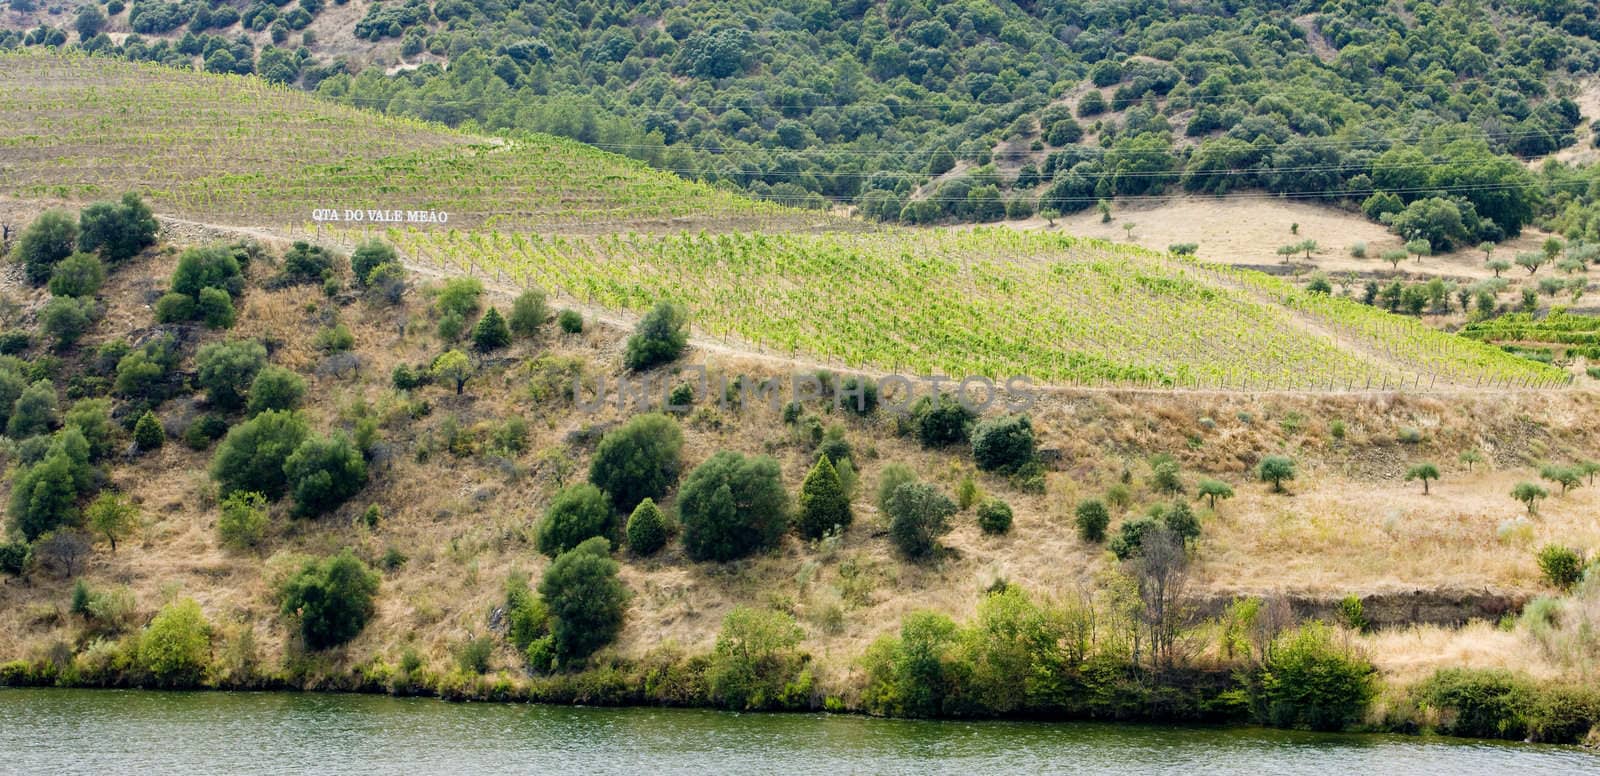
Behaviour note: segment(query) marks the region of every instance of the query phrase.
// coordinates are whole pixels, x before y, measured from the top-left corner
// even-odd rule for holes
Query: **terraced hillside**
[[[485,276],[513,286],[537,285],[594,313],[627,318],[665,298],[689,305],[698,335],[732,347],[856,369],[1005,378],[1018,375],[1058,384],[1217,389],[1374,390],[1462,387],[1549,387],[1567,383],[1564,372],[1352,302],[1310,294],[1269,277],[1109,242],[999,229],[966,232],[877,228],[752,201],[653,171],[615,155],[552,138],[490,139],[332,105],[251,79],[157,70],[107,59],[7,53],[0,64],[0,191],[18,198],[84,200],[140,189],[167,215],[347,244],[384,233],[414,262]],[[314,210],[444,211],[447,221],[399,228],[391,222],[329,223],[310,229]]]
[[[581,231],[717,226],[753,228],[816,222],[824,217],[759,203],[670,175],[571,141],[537,134],[507,141],[339,106],[251,77],[210,75],[94,57],[26,52],[0,52],[0,193],[20,198],[85,201],[123,190],[142,190],[159,211],[205,221],[279,227],[308,224],[318,208],[444,211],[455,228],[488,225],[542,230]]]

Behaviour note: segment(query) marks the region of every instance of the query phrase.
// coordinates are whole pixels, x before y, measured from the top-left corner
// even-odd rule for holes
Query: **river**
[[[577,708],[513,704],[453,704],[431,699],[287,693],[190,693],[0,688],[0,773],[39,774],[265,773],[372,774],[418,773],[643,774],[654,776],[710,772],[802,776],[810,774],[947,773],[974,776],[994,773],[1203,774],[1387,774],[1459,776],[1519,773],[1600,773],[1600,754],[1575,748],[1377,735],[1328,735],[1245,728],[1205,728],[1077,723],[899,721],[824,714],[736,714],[701,710]]]

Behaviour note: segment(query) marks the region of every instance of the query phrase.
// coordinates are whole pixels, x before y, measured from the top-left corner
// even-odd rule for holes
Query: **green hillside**
[[[539,230],[604,231],[660,227],[789,225],[821,219],[716,190],[568,140],[539,135],[491,139],[409,119],[392,118],[337,105],[256,78],[192,73],[105,58],[24,51],[0,54],[0,193],[20,198],[84,201],[126,190],[142,190],[158,210],[191,219],[239,225],[305,225],[322,208],[444,211],[452,228],[491,225]]]

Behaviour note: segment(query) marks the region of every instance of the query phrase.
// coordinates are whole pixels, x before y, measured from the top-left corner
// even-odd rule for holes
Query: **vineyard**
[[[21,198],[85,201],[135,189],[144,193],[157,210],[199,220],[278,227],[305,224],[317,208],[428,210],[447,212],[454,226],[593,232],[639,229],[796,227],[837,220],[759,202],[682,179],[572,141],[535,134],[512,140],[477,136],[439,126],[336,105],[254,78],[193,73],[102,58],[26,52],[0,52],[0,194]]]
[[[1468,324],[1461,332],[1462,336],[1476,340],[1497,344],[1504,350],[1526,357],[1547,362],[1558,359],[1585,358],[1591,365],[1600,364],[1600,317],[1573,314],[1559,308],[1540,319],[1528,313],[1514,313],[1490,320]]]
[[[1565,373],[1353,302],[1307,293],[1263,275],[1100,241],[993,228],[966,231],[898,231],[867,234],[722,234],[547,236],[527,233],[391,230],[386,235],[413,259],[452,271],[483,275],[513,286],[539,286],[593,308],[641,311],[660,299],[679,299],[692,309],[699,334],[762,352],[827,361],[832,366],[917,374],[982,375],[1001,380],[1014,374],[1067,385],[1125,385],[1211,389],[1373,390],[1457,387],[1542,387],[1566,384]]]
[[[490,138],[343,107],[249,78],[188,73],[78,55],[0,53],[0,195],[81,202],[139,190],[164,214],[352,245],[385,234],[414,262],[494,278],[509,287],[537,286],[592,310],[636,313],[665,298],[688,304],[699,335],[741,349],[865,370],[1005,378],[1018,375],[1059,384],[1213,389],[1376,390],[1565,385],[1567,373],[1475,340],[1449,335],[1347,300],[1312,294],[1266,275],[1102,241],[992,228],[962,231],[867,228],[857,221],[759,203],[572,142],[546,137]],[[312,224],[312,212],[320,208],[448,212],[448,222],[418,227],[348,222]]]

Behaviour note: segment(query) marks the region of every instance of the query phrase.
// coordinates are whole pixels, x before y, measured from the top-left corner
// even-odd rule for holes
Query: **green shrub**
[[[610,545],[606,538],[596,536],[561,554],[547,567],[538,589],[551,615],[551,644],[555,657],[564,666],[583,661],[594,652],[614,640],[621,630],[628,592],[617,576],[619,565],[609,557]]]
[[[367,467],[362,454],[343,431],[338,431],[330,436],[306,438],[283,463],[285,475],[295,501],[295,514],[302,516],[317,516],[334,510],[359,492],[367,484]]]
[[[166,437],[165,432],[159,420],[152,410],[146,410],[139,418],[135,425],[133,435],[136,448],[140,451],[150,451],[161,447]]]
[[[14,576],[20,576],[26,568],[29,559],[30,547],[25,541],[12,541],[10,542],[0,542],[0,572]]]
[[[454,315],[464,320],[477,312],[480,308],[480,302],[483,292],[483,285],[478,279],[469,277],[458,277],[446,280],[435,297],[435,309],[441,316]]]
[[[994,535],[1004,534],[1009,531],[1013,521],[1013,514],[1010,506],[1003,501],[996,499],[989,499],[980,504],[977,513],[977,521],[980,528],[984,533]]]
[[[226,418],[214,413],[209,413],[193,420],[184,431],[182,437],[185,444],[193,450],[200,451],[206,450],[217,440],[223,437],[229,429],[230,425]]]
[[[1555,544],[1548,544],[1541,549],[1537,556],[1538,565],[1547,583],[1563,591],[1571,590],[1584,576],[1584,561],[1582,553],[1569,547]]]
[[[508,346],[511,341],[511,334],[508,324],[495,307],[490,307],[474,326],[472,332],[473,347],[480,352],[488,352]]]
[[[529,587],[526,575],[520,572],[512,572],[507,579],[506,617],[508,641],[520,652],[525,652],[533,642],[547,635],[549,627],[549,613],[543,601],[538,598]]]
[[[375,612],[374,598],[379,587],[379,576],[353,555],[348,548],[339,554],[319,560],[308,561],[299,572],[286,581],[281,591],[281,610],[284,615],[298,619],[301,635],[308,649],[319,650],[346,643],[360,633]]]
[[[726,615],[706,671],[707,688],[712,699],[725,708],[740,710],[796,708],[809,701],[809,683],[803,674],[808,657],[797,649],[804,634],[792,616],[782,612],[737,606]]]
[[[430,378],[430,372],[426,367],[417,368],[404,364],[398,364],[391,373],[391,383],[396,390],[408,391],[427,384]]]
[[[236,296],[243,290],[244,280],[238,259],[233,250],[222,245],[202,248],[190,248],[181,253],[170,282],[170,293],[184,296],[196,301],[204,288],[218,288]],[[190,318],[186,317],[175,320],[186,320]]]
[[[890,523],[890,538],[898,550],[909,559],[921,559],[932,555],[937,548],[937,539],[949,530],[949,518],[956,513],[956,505],[930,484],[912,482],[899,485],[890,495],[886,505]]]
[[[579,483],[566,487],[555,495],[538,527],[537,545],[541,553],[553,557],[570,550],[586,540],[597,536],[611,538],[615,533],[614,514],[611,503],[600,489],[589,483]]]
[[[643,317],[627,342],[624,357],[624,364],[628,369],[641,370],[672,361],[680,356],[687,344],[689,329],[689,317],[687,308],[680,304],[662,301]]]
[[[49,279],[57,263],[71,255],[78,236],[78,224],[71,214],[60,210],[51,210],[43,213],[21,234],[12,252],[13,256],[23,264],[27,279],[36,286],[45,284]]]
[[[945,712],[947,698],[960,696],[962,667],[955,655],[960,645],[960,628],[946,616],[935,612],[919,611],[904,617],[899,634],[883,636],[869,648],[863,660],[867,682],[862,692],[862,706],[870,714],[909,717],[935,717]]]
[[[340,259],[338,255],[320,246],[310,244],[304,241],[295,241],[283,258],[281,274],[278,280],[279,284],[290,285],[313,283],[322,283],[335,272]]]
[[[354,336],[347,326],[342,323],[338,323],[333,326],[321,329],[317,334],[314,341],[315,346],[324,353],[338,353],[350,351],[355,345]]]
[[[928,395],[918,399],[911,408],[911,421],[921,443],[926,447],[937,447],[967,442],[976,415],[951,395],[941,394],[936,400]]]
[[[558,314],[558,326],[564,333],[571,334],[581,333],[584,327],[582,315],[575,310],[565,309]]]
[[[736,452],[721,450],[691,472],[680,489],[678,503],[685,547],[690,557],[696,560],[729,561],[775,546],[788,526],[790,506],[777,462],[765,456],[747,458]]]
[[[196,385],[206,391],[210,402],[221,409],[236,409],[244,405],[244,392],[267,362],[267,351],[261,343],[252,339],[214,342],[201,347],[196,356]]]
[[[77,429],[89,444],[91,461],[99,461],[111,455],[114,451],[115,439],[115,429],[110,418],[111,400],[103,398],[90,398],[77,400],[63,416],[63,425]]]
[[[1366,659],[1336,644],[1329,628],[1319,623],[1311,623],[1275,639],[1261,670],[1250,702],[1259,722],[1279,727],[1307,728],[1315,730],[1339,730],[1360,721],[1376,692],[1376,670]]]
[[[184,322],[195,318],[197,303],[195,298],[181,294],[169,292],[158,299],[154,308],[156,321],[165,324]]]
[[[234,427],[220,444],[210,466],[210,473],[224,495],[240,490],[260,492],[269,498],[282,496],[289,484],[284,464],[308,436],[306,421],[294,412],[266,411]]]
[[[257,546],[263,539],[268,526],[267,499],[260,492],[236,491],[227,496],[221,504],[217,527],[221,543],[227,547],[242,550]]]
[[[1105,539],[1106,531],[1110,521],[1110,514],[1103,502],[1096,500],[1086,500],[1079,503],[1075,509],[1075,522],[1080,538],[1087,543],[1099,543]]]
[[[1009,415],[977,424],[972,436],[973,457],[978,468],[985,471],[1013,472],[1025,464],[1035,460],[1035,438],[1029,417],[1025,415]]]
[[[79,297],[93,297],[101,287],[105,279],[105,269],[99,258],[89,253],[76,253],[59,262],[52,271],[48,286],[50,293],[54,296]]]
[[[1442,668],[1415,687],[1412,693],[1415,699],[1426,706],[1446,713],[1440,715],[1439,733],[1466,737],[1520,740],[1527,736],[1529,711],[1532,705],[1535,691],[1530,681],[1508,671],[1496,669]]]
[[[397,254],[391,246],[379,240],[373,239],[361,243],[351,255],[351,266],[356,284],[363,286],[369,284],[372,271],[379,266],[397,261]]]
[[[841,388],[835,395],[841,406],[853,413],[865,417],[876,411],[879,403],[879,387],[876,381],[862,376],[849,376],[842,381]]]
[[[201,289],[192,313],[210,329],[231,329],[236,322],[236,314],[231,296],[221,288],[207,288]]]
[[[37,380],[23,390],[12,406],[5,433],[13,439],[18,440],[49,432],[57,423],[57,395],[53,384],[47,380]]]
[[[853,520],[851,507],[835,468],[827,456],[821,456],[804,479],[799,496],[796,530],[803,539],[818,540],[830,532],[847,530]]]
[[[211,628],[197,602],[186,598],[165,607],[151,621],[139,638],[137,648],[137,662],[141,671],[148,674],[155,685],[165,687],[191,687],[199,685],[211,660]]]
[[[17,330],[0,331],[0,355],[15,355],[25,352],[32,344],[32,338],[28,332]]]
[[[511,333],[520,338],[530,338],[536,335],[549,316],[549,312],[544,292],[537,289],[528,289],[518,296],[514,302],[508,320],[508,326]]]
[[[252,416],[271,410],[287,411],[298,408],[307,389],[305,381],[293,371],[280,366],[269,365],[262,368],[256,375],[251,384],[248,395],[247,412]]]
[[[1191,544],[1201,536],[1201,527],[1197,517],[1186,501],[1177,501],[1163,511],[1163,522],[1170,531],[1186,544]]]
[[[80,215],[81,231],[78,238],[79,249],[86,252],[99,252],[109,261],[115,263],[131,258],[141,250],[155,243],[159,226],[150,209],[135,192],[124,193],[119,202],[97,202],[86,207]]]
[[[900,485],[917,481],[916,475],[909,467],[899,463],[891,463],[884,466],[879,476],[875,502],[880,512],[887,514],[889,498]]]
[[[643,557],[653,555],[665,545],[667,538],[667,531],[663,515],[652,499],[646,498],[639,503],[630,516],[626,525],[626,535],[628,547],[635,555]]]
[[[489,669],[493,651],[493,641],[487,637],[479,637],[467,640],[456,649],[456,657],[459,668],[465,673],[479,675],[486,673]]]
[[[1184,492],[1185,488],[1182,481],[1180,466],[1174,458],[1167,454],[1159,454],[1152,457],[1149,463],[1151,470],[1150,486],[1158,493],[1175,494]]]
[[[53,297],[39,313],[39,318],[41,329],[54,340],[54,346],[59,349],[70,348],[91,328],[94,305],[93,300],[70,297]]]
[[[1123,520],[1116,537],[1111,540],[1109,547],[1118,560],[1128,560],[1138,555],[1142,549],[1145,538],[1153,531],[1161,527],[1161,523],[1155,518],[1149,515]]]
[[[677,481],[681,467],[682,433],[676,421],[664,414],[651,413],[636,416],[620,427],[605,434],[598,446],[590,467],[589,481],[607,493],[618,510],[628,513],[645,498],[661,498]]]

